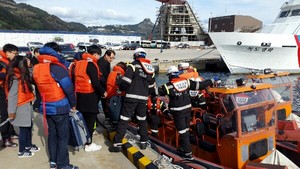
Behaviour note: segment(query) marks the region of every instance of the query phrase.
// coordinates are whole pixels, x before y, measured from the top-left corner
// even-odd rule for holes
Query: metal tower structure
[[[204,35],[204,32],[200,25],[198,20],[195,14],[190,6],[186,0],[155,0],[162,3],[158,12],[158,15],[151,33],[150,39],[160,39],[166,41],[180,42],[183,41],[199,41],[204,40],[207,36]]]

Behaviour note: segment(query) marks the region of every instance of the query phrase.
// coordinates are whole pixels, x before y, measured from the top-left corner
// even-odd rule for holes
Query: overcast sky
[[[161,4],[160,2],[153,0],[14,0],[18,3],[23,2],[42,9],[49,13],[57,16],[63,20],[69,22],[78,22],[88,26],[98,25],[119,24],[123,25],[126,24],[136,24],[149,17],[153,23],[155,22],[158,8]],[[193,9],[203,26],[207,27],[208,19],[211,17],[236,14],[243,15],[249,15],[263,21],[263,24],[267,24],[273,22],[280,10],[281,5],[288,0],[187,0]]]

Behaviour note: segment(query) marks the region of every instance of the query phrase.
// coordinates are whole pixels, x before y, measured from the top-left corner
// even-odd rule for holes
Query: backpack
[[[114,96],[110,98],[108,107],[109,109],[109,115],[112,122],[118,122],[119,120],[121,110],[122,100],[122,96],[118,95],[116,96]]]

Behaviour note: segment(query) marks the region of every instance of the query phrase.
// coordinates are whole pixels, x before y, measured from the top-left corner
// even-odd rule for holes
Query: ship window
[[[299,16],[300,14],[300,9],[295,9],[297,10],[292,10],[291,16]]]
[[[289,15],[290,11],[285,11],[281,12],[281,13],[279,17],[280,18],[287,17]]]

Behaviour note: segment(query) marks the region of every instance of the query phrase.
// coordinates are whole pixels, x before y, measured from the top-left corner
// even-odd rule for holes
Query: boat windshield
[[[234,94],[234,99],[238,106],[244,106],[252,104],[257,104],[265,101],[272,100],[273,98],[271,91],[272,90],[266,89],[264,90],[259,90],[249,91],[241,93]]]
[[[300,9],[294,9],[296,10],[292,10],[291,16],[299,16],[300,14]]]
[[[288,16],[290,12],[291,11],[283,11],[282,13],[281,11],[279,18],[283,18]]]
[[[241,124],[242,134],[243,134],[261,129],[266,127],[270,127],[275,125],[275,115],[274,111],[272,111],[268,112],[268,106],[265,105],[261,106],[244,110],[241,111]]]
[[[268,78],[262,79],[263,84],[264,83],[269,83],[273,85],[274,87],[272,91],[273,94],[276,100],[279,102],[291,101],[292,85],[290,84],[292,84],[288,76],[277,76],[275,77]]]
[[[262,83],[268,83],[273,85],[274,86],[284,84],[290,84],[291,82],[288,76],[274,76],[276,77],[266,78],[262,79]]]
[[[273,126],[275,125],[275,102],[271,102],[275,100],[275,99],[272,93],[271,89],[264,89],[262,90],[258,90],[250,91],[242,93],[233,94],[233,100],[236,104],[236,112],[241,112],[240,116],[235,116],[241,118],[239,119],[234,119],[237,120],[236,123],[241,125],[236,127],[240,128],[241,134],[250,133],[248,132],[256,131],[263,128]]]

